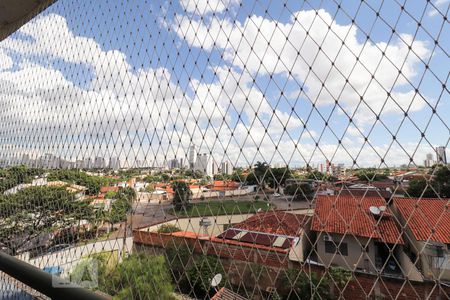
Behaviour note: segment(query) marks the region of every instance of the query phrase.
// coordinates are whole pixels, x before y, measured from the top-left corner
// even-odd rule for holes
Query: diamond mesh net
[[[59,0],[0,43],[0,249],[54,275],[55,288],[60,277],[88,289],[120,299],[446,299],[450,297],[450,171],[447,158],[449,139],[449,0],[308,1],[175,0],[171,1],[71,1]],[[0,272],[0,298],[13,299],[37,294]]]

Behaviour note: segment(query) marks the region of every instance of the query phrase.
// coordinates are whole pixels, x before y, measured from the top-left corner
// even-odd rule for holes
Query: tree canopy
[[[437,197],[446,198],[450,197],[450,171],[448,167],[444,166],[439,166],[432,170],[432,176],[428,182],[425,178],[421,179],[414,179],[410,181],[408,187],[407,192],[409,196],[414,197],[436,198]]]
[[[127,217],[127,215],[130,211],[132,207],[133,200],[136,198],[136,194],[135,190],[129,187],[124,188],[119,188],[118,192],[114,196],[110,211],[108,215],[108,221],[112,224],[120,222],[125,221]]]
[[[110,255],[93,255],[90,260],[94,259],[98,265],[98,289],[110,295],[115,299],[146,299],[150,300],[157,299],[175,299],[172,293],[173,287],[170,274],[166,264],[164,256],[156,256],[145,254],[133,254],[126,258],[119,265],[116,261],[111,263]],[[75,268],[73,274],[81,268],[85,267],[86,262],[82,262]]]
[[[192,197],[192,193],[187,183],[182,181],[174,181],[171,186],[173,190],[174,194],[173,199],[173,203],[175,210],[180,210],[188,208],[190,206],[190,202]]]
[[[112,179],[104,177],[96,176],[91,176],[82,171],[73,169],[63,169],[57,170],[51,172],[48,176],[48,180],[52,181],[55,180],[59,180],[84,186],[87,188],[87,195],[95,195],[99,193],[101,187],[105,185],[109,185],[111,183]]]
[[[0,169],[0,193],[1,193],[18,185],[24,183],[31,183],[34,176],[41,175],[44,171],[41,169],[30,168],[23,166],[16,166],[4,169]]]
[[[67,191],[64,187],[46,186],[37,186],[19,190],[16,194],[0,195],[0,242],[5,245],[14,253],[18,252],[25,244],[38,237],[46,233],[50,233],[54,231],[76,225],[82,220],[90,220],[94,215],[93,208],[85,201],[76,201],[73,194]]]
[[[293,196],[293,200],[299,201],[302,200],[310,200],[312,199],[314,195],[314,191],[309,183],[303,183],[295,184],[291,184],[285,187],[284,192],[287,195],[289,195]]]

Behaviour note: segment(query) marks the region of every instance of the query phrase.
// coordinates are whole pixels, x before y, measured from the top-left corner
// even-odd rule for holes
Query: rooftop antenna
[[[378,217],[379,216],[381,212],[379,208],[375,206],[371,206],[370,205],[369,210],[375,217]]]
[[[211,288],[212,286],[217,293],[217,287],[220,283],[221,282],[223,277],[222,278],[222,274],[219,273],[217,274],[212,278],[211,283]]]

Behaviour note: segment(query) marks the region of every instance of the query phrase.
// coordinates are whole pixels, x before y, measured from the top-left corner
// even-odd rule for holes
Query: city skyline
[[[248,168],[250,165],[236,165],[228,160],[219,161],[215,160],[213,155],[209,155],[201,151],[197,152],[195,145],[189,147],[185,156],[180,158],[174,157],[158,163],[154,163],[151,159],[150,161],[136,159],[131,162],[114,157],[105,158],[105,157],[82,158],[73,160],[69,160],[49,153],[32,158],[27,154],[23,154],[21,158],[9,160],[10,161],[0,159],[0,167],[7,167],[21,164],[34,167],[44,167],[52,169],[59,168],[98,169],[110,169],[115,170],[133,168],[143,168],[178,169],[182,168],[201,171],[208,175],[212,175],[220,173],[225,173],[230,175],[230,171],[220,172],[218,170],[227,170],[237,168]],[[431,167],[436,164],[448,165],[446,154],[448,149],[444,146],[435,147],[436,161],[432,153],[427,153],[423,164],[412,164],[400,163],[399,165],[389,166],[392,168],[408,166]],[[352,169],[356,167],[339,162],[332,162],[328,160],[314,164],[300,165],[290,165],[277,162],[268,164],[273,168],[288,167],[298,168],[311,167],[316,170],[327,173],[331,165],[340,168],[346,167]],[[366,166],[370,168],[375,166]]]
[[[165,7],[148,6],[150,16],[159,22],[158,30],[147,35],[132,30],[131,35],[141,38],[150,47],[155,46],[168,55],[195,60],[198,67],[189,72],[178,63],[159,62],[154,56],[133,54],[123,42],[106,41],[95,32],[85,33],[78,23],[67,18],[63,4],[57,3],[3,42],[0,48],[0,84],[3,88],[2,102],[9,107],[0,120],[2,127],[0,145],[3,159],[26,153],[40,155],[48,152],[75,160],[79,155],[93,157],[115,157],[163,162],[169,157],[182,157],[185,150],[193,143],[210,153],[239,165],[247,165],[259,161],[297,165],[315,164],[328,160],[356,166],[392,166],[400,162],[421,164],[436,145],[448,145],[446,116],[436,113],[448,109],[448,91],[443,85],[448,64],[444,54],[431,47],[429,36],[421,35],[412,43],[412,27],[398,24],[398,34],[389,39],[381,34],[385,28],[375,26],[371,39],[363,43],[364,19],[355,27],[346,16],[339,16],[332,22],[333,6],[305,7],[290,3],[290,14],[281,14],[278,20],[267,19],[260,9],[251,10],[250,16],[245,14],[247,3],[236,13],[240,1],[230,1],[230,10],[213,15],[207,8],[202,12],[189,7],[189,0],[173,5],[174,16],[161,21],[159,11]],[[268,32],[263,31],[258,37],[251,33],[257,21],[265,31],[277,31],[277,39],[267,45]],[[256,49],[266,49],[265,66],[260,66],[258,51],[250,51],[248,38],[252,38]],[[431,6],[422,26],[431,26],[438,21]],[[99,30],[114,19],[114,11],[98,21]],[[284,37],[306,41],[306,45],[295,45],[277,40]],[[369,76],[375,69],[375,61],[380,65],[376,71],[384,77],[372,82]],[[435,72],[421,79],[418,74],[425,71],[424,60]],[[354,70],[348,69],[357,52],[361,65],[357,63]],[[157,37],[173,41],[173,48],[163,45]],[[193,31],[206,33],[204,42],[196,38]],[[339,54],[337,45],[345,36],[346,45]],[[192,26],[186,26],[184,16],[192,16]],[[269,12],[275,13],[284,10],[275,4]],[[46,32],[45,27],[52,23],[57,30]],[[399,123],[399,117],[407,112],[406,122]],[[306,35],[306,27],[313,28],[310,38]],[[321,52],[316,48],[319,40],[324,45]],[[344,4],[342,9],[353,9],[353,4]],[[51,47],[58,40],[63,48]],[[330,63],[330,57],[335,57],[335,69]],[[129,17],[138,16],[138,11],[131,11]],[[234,59],[246,56],[247,63]],[[333,34],[326,35],[329,23]],[[393,76],[401,68],[401,76]],[[197,53],[193,58],[188,49]],[[343,79],[349,77],[348,85]],[[14,117],[16,122],[8,123]]]
[[[99,299],[234,299],[239,300],[358,299],[441,299],[450,297],[450,93],[448,84],[450,71],[450,0],[377,0],[367,1],[263,0],[79,1],[59,0],[19,1],[5,0],[0,3],[0,297]]]

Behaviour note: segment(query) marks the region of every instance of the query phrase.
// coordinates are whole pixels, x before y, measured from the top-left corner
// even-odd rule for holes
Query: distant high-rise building
[[[219,167],[219,165],[214,161],[215,160],[211,158],[210,163],[211,167],[211,171],[210,174],[207,174],[211,177],[215,176],[214,175],[219,173],[220,172]]]
[[[225,161],[221,163],[221,165],[220,169],[223,174],[232,175],[233,171],[233,167],[231,163],[232,162],[226,161]]]
[[[103,157],[95,157],[94,162],[94,168],[100,169],[105,168],[106,165],[105,160]]]
[[[188,158],[189,168],[194,170],[197,157],[196,147],[195,145],[191,145],[189,148],[188,154]]]
[[[179,163],[179,168],[184,168],[185,167],[184,163],[184,159],[182,158],[180,158]]]
[[[440,146],[436,148],[437,159],[436,159],[438,164],[447,164],[446,151],[446,147],[444,146]]]
[[[28,154],[24,154],[22,155],[21,164],[22,164],[26,166],[29,166],[30,164],[30,158]]]
[[[177,158],[176,158],[169,160],[168,165],[168,167],[170,170],[180,168],[180,164]]]
[[[198,153],[200,154],[197,154],[194,165],[194,170],[203,172],[206,174],[208,162],[208,157],[206,153],[202,154]]]
[[[118,157],[111,157],[109,161],[109,168],[113,170],[118,170],[120,167],[120,163]]]
[[[432,153],[428,153],[426,156],[426,158],[424,162],[424,166],[426,167],[430,167],[434,165],[433,155]]]
[[[39,162],[39,166],[43,168],[51,169],[55,169],[60,167],[60,158],[50,153],[47,153],[40,157]]]
[[[136,159],[135,162],[134,167],[137,168],[145,168],[145,162],[144,160]]]
[[[69,161],[70,160],[60,159],[60,162],[59,167],[63,169],[71,169],[75,167],[75,162]]]
[[[80,169],[82,169],[83,168],[84,160],[76,160],[75,164],[75,168]]]
[[[92,162],[90,158],[86,158],[83,160],[83,164],[82,168],[85,169],[90,169],[92,166]]]
[[[201,154],[197,154],[197,157],[194,166],[194,170],[203,172],[204,174],[209,176],[212,177],[216,174],[218,173],[218,166],[215,162],[213,158],[209,155],[205,153]]]

